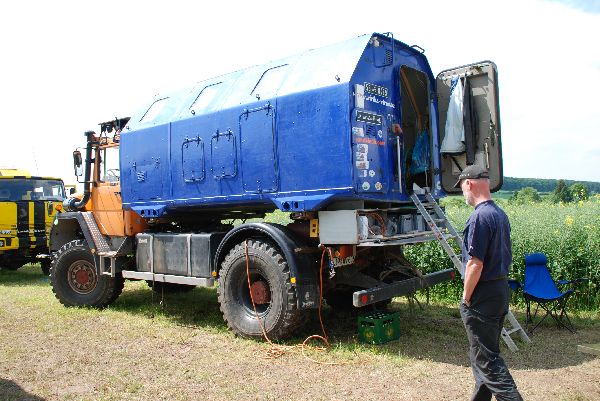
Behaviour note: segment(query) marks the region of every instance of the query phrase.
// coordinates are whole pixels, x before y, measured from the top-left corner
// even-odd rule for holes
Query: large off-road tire
[[[122,277],[98,276],[92,253],[84,240],[73,240],[60,248],[52,257],[52,263],[50,271],[50,281],[56,297],[64,306],[89,306],[101,308],[110,304],[119,296],[123,289],[124,282]]]
[[[164,282],[147,280],[146,282],[149,287],[155,292],[159,294],[166,293],[171,294],[180,293],[184,293],[192,291],[197,286],[190,285]]]
[[[271,242],[262,239],[248,240],[248,253],[250,278],[251,284],[255,290],[255,302],[258,297],[257,311],[268,337],[273,340],[289,337],[295,329],[305,321],[305,311],[297,309],[296,293],[290,282],[290,276],[288,264],[280,252]],[[239,243],[226,256],[221,266],[219,278],[218,296],[221,311],[228,326],[233,332],[241,336],[259,338],[264,336],[252,305],[248,283],[246,266],[245,243]]]

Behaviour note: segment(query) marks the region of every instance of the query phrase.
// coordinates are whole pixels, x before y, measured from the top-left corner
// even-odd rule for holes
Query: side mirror
[[[73,152],[73,157],[74,171],[76,176],[79,177],[83,175],[82,162],[82,158],[81,153],[78,149]]]
[[[75,194],[76,190],[74,187],[71,187],[69,190],[69,195],[71,195]]]

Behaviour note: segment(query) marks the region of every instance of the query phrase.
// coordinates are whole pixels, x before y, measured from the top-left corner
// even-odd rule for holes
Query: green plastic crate
[[[400,333],[400,317],[399,312],[378,312],[372,312],[366,315],[358,317],[358,328],[360,341],[372,344],[380,344],[399,339]]]

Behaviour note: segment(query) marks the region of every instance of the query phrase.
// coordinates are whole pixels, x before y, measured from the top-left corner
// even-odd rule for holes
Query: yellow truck
[[[0,268],[4,269],[15,270],[28,263],[39,262],[45,275],[49,273],[50,264],[48,243],[49,239],[49,234],[55,215],[61,207],[65,196],[65,189],[63,181],[59,178],[31,176],[27,170],[0,168]]]

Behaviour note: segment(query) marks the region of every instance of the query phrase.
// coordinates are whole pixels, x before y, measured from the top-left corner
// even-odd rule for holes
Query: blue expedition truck
[[[365,307],[453,278],[453,268],[423,275],[403,257],[403,247],[457,236],[435,200],[459,190],[452,188],[464,166],[477,163],[489,168],[492,190],[502,186],[502,166],[496,66],[491,62],[481,62],[443,71],[435,78],[422,49],[395,40],[392,35],[377,33],[200,82],[185,90],[156,96],[131,117],[100,124],[100,133],[86,132],[86,147],[73,153],[76,175],[83,178],[84,196],[65,200],[65,213],[57,215],[51,234],[52,266],[50,276],[54,292],[63,305],[105,307],[119,296],[125,279],[145,280],[153,290],[175,292],[218,283],[218,298],[225,321],[236,334],[254,338],[262,335],[256,313],[260,316],[271,339],[289,336],[323,300],[333,308]],[[293,222],[286,226],[268,223],[230,224],[233,219],[259,218],[275,210],[288,213]],[[448,130],[458,127],[463,137],[451,138]],[[456,120],[457,103],[462,114]]]

